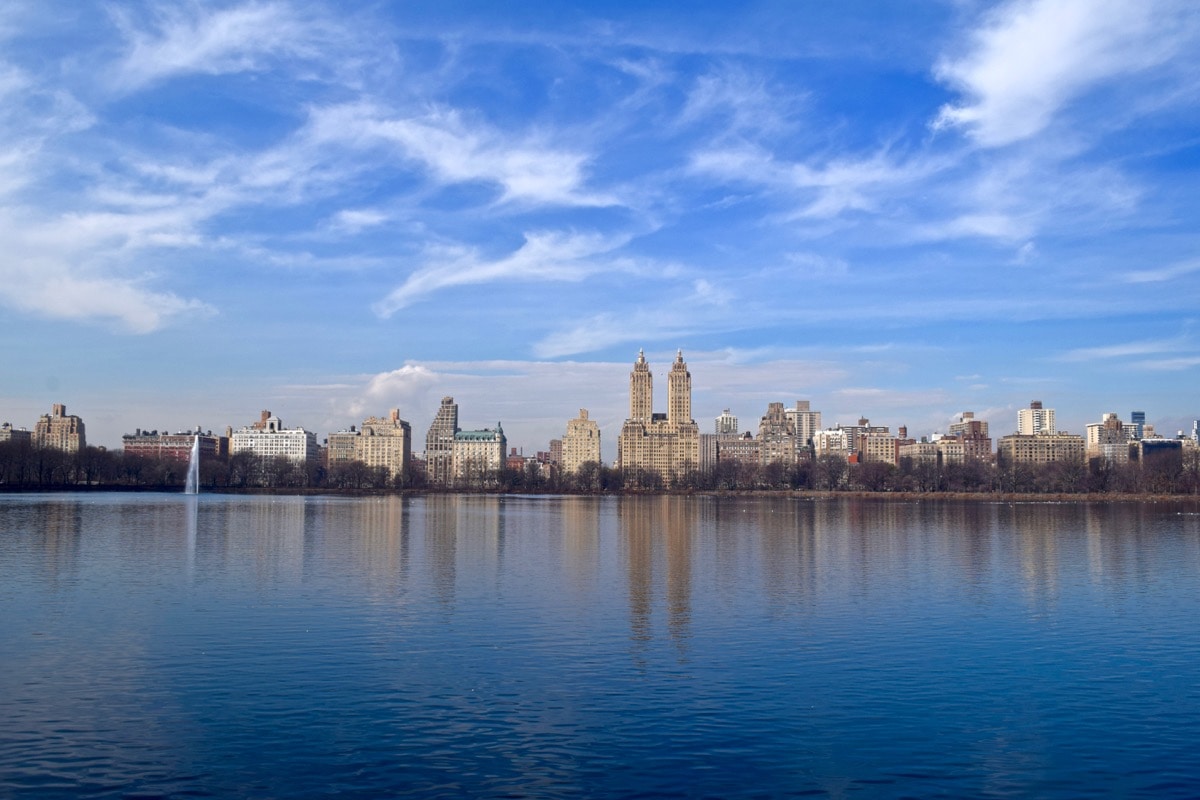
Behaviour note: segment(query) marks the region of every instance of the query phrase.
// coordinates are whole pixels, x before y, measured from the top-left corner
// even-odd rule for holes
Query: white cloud
[[[356,103],[317,109],[312,112],[309,134],[316,143],[336,142],[355,149],[370,148],[386,143],[396,147],[405,158],[421,163],[435,181],[450,184],[478,181],[499,184],[502,194],[499,201],[576,206],[602,206],[618,204],[614,197],[585,191],[585,169],[590,157],[583,152],[561,147],[538,133],[511,135],[478,121],[469,124],[458,110],[432,107],[419,114],[405,115],[367,103]]]
[[[126,55],[116,68],[114,79],[118,86],[127,90],[135,90],[177,75],[195,73],[214,75],[259,70],[273,57],[315,58],[321,55],[322,46],[331,29],[328,20],[319,25],[301,18],[288,4],[273,2],[250,2],[217,10],[196,1],[158,5],[149,30],[140,29],[128,10],[113,9],[114,18],[129,40]]]
[[[1175,353],[1184,348],[1190,349],[1191,344],[1187,337],[1176,337],[1171,339],[1153,340],[1143,340],[1112,345],[1075,349],[1064,352],[1058,359],[1062,361],[1081,362],[1105,359],[1150,356],[1165,353]]]
[[[1130,271],[1123,276],[1126,283],[1156,283],[1169,281],[1200,271],[1200,258],[1181,262],[1165,267],[1157,269]]]
[[[526,234],[524,244],[508,256],[495,260],[483,260],[475,250],[452,248],[433,253],[432,264],[416,271],[374,307],[377,314],[387,317],[429,294],[448,287],[481,284],[505,280],[520,281],[579,281],[597,272],[610,272],[626,263],[615,260],[596,260],[596,256],[605,255],[627,244],[632,237],[591,234],[542,232]]]
[[[993,10],[980,28],[972,32],[965,54],[945,58],[936,66],[936,77],[965,94],[963,102],[943,106],[932,126],[962,128],[979,144],[989,147],[1003,146],[1034,136],[1047,127],[1065,106],[1102,82],[1161,65],[1180,52],[1181,32],[1194,25],[1194,5],[1188,0],[1016,0]]]

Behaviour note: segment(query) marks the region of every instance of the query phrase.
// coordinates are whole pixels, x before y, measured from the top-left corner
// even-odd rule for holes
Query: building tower
[[[715,433],[718,435],[736,435],[738,432],[738,418],[730,413],[730,409],[724,409],[723,413],[715,419]]]
[[[85,425],[79,416],[66,414],[65,404],[54,403],[50,414],[43,414],[35,425],[31,439],[35,446],[59,450],[66,452],[79,452],[86,449]]]
[[[691,376],[683,359],[681,350],[678,350],[676,359],[668,376],[668,422],[675,425],[692,422],[691,403]]]
[[[449,485],[452,476],[455,433],[459,432],[458,423],[458,407],[451,396],[442,398],[440,407],[428,431],[426,439],[426,469],[428,478],[433,484]]]
[[[563,471],[567,474],[574,474],[584,464],[588,462],[601,463],[601,436],[598,424],[590,419],[586,409],[580,409],[579,417],[568,421],[565,435],[561,441]]]
[[[1052,434],[1057,432],[1055,421],[1055,410],[1043,408],[1042,401],[1031,401],[1030,408],[1020,409],[1018,413],[1018,434],[1023,435]]]
[[[653,398],[652,383],[652,376],[648,364],[645,359],[643,350],[639,350],[639,355],[630,376],[630,420],[641,422],[648,424],[652,418],[652,402]]]
[[[1131,422],[1134,428],[1133,438],[1139,440],[1143,438],[1145,431],[1146,415],[1144,411],[1131,411]]]

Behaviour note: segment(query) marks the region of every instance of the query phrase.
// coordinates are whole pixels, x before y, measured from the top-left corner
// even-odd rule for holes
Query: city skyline
[[[423,433],[444,395],[457,399],[464,428],[502,425],[513,446],[540,450],[583,407],[600,426],[609,463],[626,410],[628,366],[640,346],[653,364],[667,364],[681,347],[694,377],[693,415],[704,432],[723,409],[756,421],[769,402],[809,399],[830,426],[864,417],[916,433],[945,431],[956,413],[973,409],[1000,437],[1034,398],[1057,410],[1059,428],[1079,432],[1106,413],[1144,410],[1162,435],[1190,430],[1197,407],[1200,149],[1200,18],[1191,3],[1042,0],[893,7],[699,4],[685,11],[620,3],[504,8],[472,3],[350,9],[336,4],[261,0],[204,4],[78,2],[67,10],[14,1],[0,12],[0,415],[23,427],[60,402],[87,421],[88,441],[114,449],[136,428],[237,428],[265,409],[323,435],[393,408]]]

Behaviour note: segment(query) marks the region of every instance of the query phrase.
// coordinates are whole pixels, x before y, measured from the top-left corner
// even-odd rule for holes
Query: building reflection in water
[[[698,524],[701,501],[689,497],[662,496],[652,497],[624,498],[619,504],[620,542],[627,573],[631,638],[638,648],[643,648],[653,639],[656,600],[664,605],[667,631],[682,659],[687,655],[691,616],[693,539]],[[660,600],[656,584],[656,575],[665,573],[664,595]]]

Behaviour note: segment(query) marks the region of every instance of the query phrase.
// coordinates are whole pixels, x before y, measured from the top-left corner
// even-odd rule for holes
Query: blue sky
[[[1015,429],[1016,409],[1040,398],[1074,431],[1108,411],[1142,410],[1168,433],[1200,416],[1200,311],[1200,12],[1190,0],[1031,0],[1024,2],[537,3],[9,2],[0,9],[0,418],[28,427],[56,401],[85,418],[91,442],[113,446],[136,427],[221,429],[251,423],[263,407],[321,436],[397,406],[414,427],[419,447],[441,396],[455,396],[464,428],[503,424],[513,445],[540,450],[584,406],[600,421],[609,459],[627,406],[627,373],[640,347],[655,366],[659,410],[665,410],[665,369],[681,347],[694,375],[694,412],[704,431],[726,406],[753,428],[768,402],[810,399],[829,425],[865,417],[918,434],[943,430],[956,412],[972,409],[1001,435]]]

